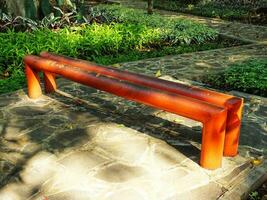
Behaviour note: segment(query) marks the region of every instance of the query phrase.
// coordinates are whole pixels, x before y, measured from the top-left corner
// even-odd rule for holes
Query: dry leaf
[[[255,166],[260,166],[258,165],[262,164],[263,160],[262,158],[255,158],[257,159],[252,159],[251,162],[252,165]]]
[[[155,77],[160,77],[161,76],[161,72],[162,71],[158,70],[155,75]]]

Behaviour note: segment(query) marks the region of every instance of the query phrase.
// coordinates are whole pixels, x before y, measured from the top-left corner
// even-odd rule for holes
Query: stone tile
[[[46,127],[43,127],[36,129],[28,133],[27,134],[27,135],[31,141],[37,142],[37,143],[44,140],[45,139],[53,135],[56,130],[55,128]]]
[[[59,193],[47,196],[45,196],[47,199],[52,200],[90,200],[94,198],[91,198],[91,194],[85,191],[80,190],[71,190],[69,191],[61,192]],[[33,199],[36,200],[43,199],[42,195],[41,197]]]
[[[203,186],[197,187],[189,191],[182,193],[176,194],[166,199],[167,200],[175,200],[179,199],[186,200],[212,200],[217,199],[223,192],[224,194],[224,190],[221,186],[214,182],[212,182],[208,184]]]
[[[93,150],[87,150],[89,151],[84,150],[82,151],[76,151],[72,153],[66,155],[57,162],[65,168],[65,169],[74,171],[78,170],[86,175],[93,168],[100,166],[106,163],[111,162],[111,159],[101,156],[100,154]]]
[[[7,106],[8,106],[14,103],[18,100],[15,95],[11,95],[13,96],[11,97],[7,95],[1,95],[0,100],[0,110]]]
[[[98,179],[100,179],[107,182],[116,183],[120,183],[129,181],[145,175],[147,172],[142,167],[136,166],[130,166],[123,164],[117,163],[119,164],[113,164],[105,168],[100,170],[95,176]]]
[[[11,151],[13,150],[9,151],[11,149],[5,149],[8,151],[4,152],[0,152],[0,156],[1,160],[8,162],[15,164],[14,165],[24,158],[24,155],[22,153],[18,152],[13,152]]]
[[[86,129],[78,128],[76,129],[72,129],[70,126],[70,130],[63,130],[56,134],[55,135],[55,136],[50,138],[47,144],[49,150],[57,152],[62,151],[65,149],[71,149],[82,146],[83,145],[89,142],[92,138],[90,134]]]
[[[5,179],[8,174],[15,168],[15,164],[9,161],[2,159],[0,159],[0,175],[1,173],[0,180],[1,182]]]
[[[0,110],[0,120],[3,120],[4,119],[4,115],[3,111]]]
[[[195,188],[207,185],[209,182],[209,178],[206,174],[195,169],[195,170],[190,171],[185,167],[180,167],[161,173],[159,177],[155,183],[157,194],[160,200],[161,199],[166,199],[166,198],[174,196],[174,195],[183,193],[188,192]]]
[[[51,196],[55,198],[64,196],[68,197],[64,194],[68,194],[71,199],[80,198],[80,196],[83,200],[83,196],[88,197],[91,199],[96,199],[100,195],[104,194],[112,190],[112,186],[108,183],[93,177],[91,174],[85,175],[83,171],[76,170],[72,170],[63,166],[52,175],[41,187],[39,193],[48,197]]]
[[[51,113],[51,109],[47,107],[28,106],[22,106],[24,107],[19,107],[11,109],[11,113],[15,114],[16,115],[26,117],[24,116],[28,117],[41,116],[49,113],[50,111]]]
[[[159,171],[168,169],[172,168],[177,165],[180,165],[188,159],[186,156],[176,150],[176,149],[165,143],[158,143],[160,144],[156,144],[152,145],[151,150],[147,157],[142,161],[148,165],[155,166],[154,169],[155,170],[159,170]]]
[[[28,199],[28,197],[32,195],[32,192],[34,192],[34,189],[26,185],[22,184],[14,184],[12,183],[1,189],[0,194],[0,199],[7,200],[19,200]]]
[[[18,119],[15,117],[11,117],[10,115],[3,123],[3,125],[4,127],[2,131],[2,135],[3,135],[5,139],[10,140],[15,140],[21,138],[19,137],[23,137],[24,134],[30,131],[35,129],[35,127],[38,127],[42,125],[43,121],[44,120],[38,119]]]
[[[35,155],[30,159],[28,161],[26,165],[20,175],[21,178],[24,184],[31,185],[29,186],[36,187],[42,185],[48,179],[58,170],[59,170],[60,166],[57,162],[57,157],[54,155],[50,153],[46,152],[40,152]]]
[[[137,164],[141,162],[144,158],[144,157],[147,152],[149,147],[148,145],[148,141],[143,139],[128,139],[130,140],[113,141],[109,141],[97,142],[97,146],[102,149],[108,154],[112,155],[114,158],[122,160],[129,163]]]
[[[117,200],[121,199],[134,200],[148,200],[147,195],[142,193],[139,191],[132,189],[128,188],[130,189],[125,189],[113,192],[106,194],[106,197],[103,197],[103,200]]]
[[[67,123],[67,119],[66,121],[65,117],[58,116],[58,117],[50,119],[48,123],[50,125],[48,126],[54,127],[56,127],[63,126],[61,125]]]
[[[121,124],[109,123],[96,123],[98,124],[94,124],[90,125],[87,127],[89,132],[92,132],[95,136],[95,140],[100,142],[103,141],[111,142],[114,141],[125,141],[131,139],[138,139],[143,138],[143,137],[137,134],[137,132],[129,128],[128,128]]]

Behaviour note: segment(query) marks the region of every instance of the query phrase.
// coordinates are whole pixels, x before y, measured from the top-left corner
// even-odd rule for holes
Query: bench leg
[[[35,99],[41,96],[42,95],[42,91],[40,83],[40,78],[37,71],[35,71],[32,69],[26,64],[25,65],[25,74],[27,79],[28,91],[28,96],[33,99]]]
[[[224,111],[213,116],[207,122],[203,123],[202,136],[201,155],[200,160],[200,164],[203,168],[210,169],[216,169],[220,167],[221,167],[224,147],[225,133],[227,110],[224,110]]]
[[[46,93],[50,93],[54,92],[57,88],[56,82],[55,79],[55,75],[52,73],[48,72],[44,72],[44,77],[45,91]]]
[[[239,138],[240,134],[241,121],[243,105],[243,99],[239,99],[239,100],[235,102],[234,106],[230,109],[228,115],[225,139],[224,150],[224,156],[228,156],[232,157],[236,155],[237,155],[238,151]]]

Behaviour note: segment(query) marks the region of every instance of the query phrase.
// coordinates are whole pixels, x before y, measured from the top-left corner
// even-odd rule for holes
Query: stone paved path
[[[46,198],[59,200],[88,199],[100,200],[121,199],[173,200],[180,199],[208,199],[212,200],[223,196],[228,191],[233,192],[237,184],[241,189],[234,196],[239,195],[252,185],[253,181],[260,178],[266,169],[267,163],[263,158],[267,153],[265,148],[267,144],[267,126],[266,122],[267,100],[239,93],[235,95],[246,97],[246,102],[238,157],[232,158],[224,158],[222,168],[214,171],[205,170],[198,166],[201,138],[201,124],[175,115],[162,112],[103,93],[72,82],[61,80],[59,85],[60,89],[55,95],[44,96],[38,100],[29,100],[22,90],[15,93],[0,96],[0,127],[1,131],[0,150],[1,159],[0,163],[1,185],[0,200],[13,199],[30,199],[37,200]],[[262,163],[258,166],[252,163],[253,158]],[[233,199],[231,195],[228,199]]]
[[[166,76],[170,76],[180,80],[185,79],[198,81],[201,77],[209,72],[221,70],[237,62],[245,61],[252,58],[258,58],[267,59],[267,45],[249,44],[251,45],[247,45],[229,48],[219,49],[185,54],[148,59],[144,60],[125,63],[113,65],[116,67],[119,67],[123,69],[130,70],[140,73],[144,72],[149,75],[155,75],[160,69],[161,74]]]
[[[134,199],[143,200],[204,200],[225,199],[233,200],[238,199],[247,192],[257,186],[257,181],[266,179],[267,163],[266,159],[267,133],[267,99],[235,92],[235,95],[246,98],[240,142],[239,155],[234,158],[224,158],[222,168],[214,171],[204,170],[198,166],[201,138],[201,124],[181,117],[156,110],[103,93],[75,83],[64,80],[59,80],[59,89],[57,93],[34,100],[28,99],[24,90],[0,96],[0,200],[84,200],[114,200],[130,200]],[[162,78],[177,81],[185,80],[187,84],[197,84],[187,80],[197,80],[202,75],[211,70],[220,70],[232,63],[253,57],[266,58],[267,52],[265,44],[266,38],[266,29],[260,27],[257,31],[250,29],[240,35],[235,34],[232,28],[235,24],[231,23],[226,26],[224,31],[235,37],[241,37],[247,40],[252,40],[253,44],[237,47],[143,60],[114,65],[121,68],[154,76],[161,69]],[[182,15],[164,11],[159,12],[170,17],[192,17],[188,15]],[[207,23],[212,19],[193,17]],[[246,25],[238,24],[240,29],[246,29]],[[142,6],[139,1],[134,1],[136,5]]]

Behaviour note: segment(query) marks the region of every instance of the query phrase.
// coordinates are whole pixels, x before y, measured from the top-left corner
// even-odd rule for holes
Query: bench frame
[[[85,85],[101,90],[141,103],[186,117],[194,120],[199,121],[203,124],[202,134],[202,141],[200,161],[201,166],[208,169],[215,169],[221,166],[223,153],[226,156],[233,156],[237,154],[238,143],[242,109],[243,103],[242,99],[220,93],[168,81],[124,71],[108,67],[99,66],[89,62],[74,59],[44,52],[42,52],[41,57],[28,55],[24,58],[25,66],[25,70],[28,86],[28,94],[30,98],[37,98],[41,96],[42,92],[40,84],[39,71],[44,72],[45,90],[47,93],[54,92],[57,87],[56,85],[55,74]]]

